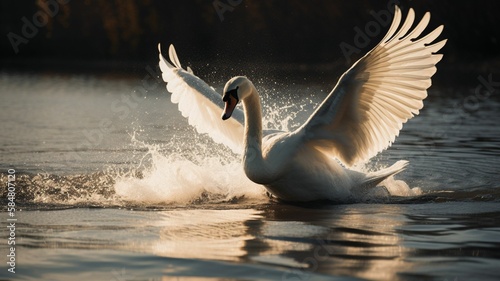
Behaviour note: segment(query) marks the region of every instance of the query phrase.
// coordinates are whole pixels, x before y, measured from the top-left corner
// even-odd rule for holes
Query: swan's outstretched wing
[[[445,45],[446,40],[435,43],[431,43],[442,33],[443,25],[426,35],[418,38],[429,23],[430,14],[426,13],[418,25],[410,30],[413,24],[415,16],[414,12],[411,8],[403,25],[399,27],[402,17],[400,9],[396,6],[393,21],[386,35],[379,44],[351,67],[341,78],[333,90],[305,124],[300,129],[305,137],[306,145],[311,145],[327,153],[332,153],[348,166],[368,159],[390,146],[406,121],[419,113],[427,94],[427,90],[431,85],[431,77],[436,71],[435,65],[441,60],[442,54],[434,54]]]
[[[163,79],[167,84],[167,90],[172,93],[171,97],[171,101],[177,104],[183,116],[188,118],[189,124],[195,127],[198,133],[206,133],[212,137],[214,141],[226,145],[235,153],[241,154],[243,149],[243,130],[244,116],[242,111],[238,109],[234,109],[231,119],[224,121],[221,118],[221,114],[224,104],[221,96],[211,87],[198,77],[194,75],[192,70],[188,67],[186,71],[182,68],[173,45],[170,45],[169,52],[170,64],[162,55],[159,43],[159,65],[163,74]]]

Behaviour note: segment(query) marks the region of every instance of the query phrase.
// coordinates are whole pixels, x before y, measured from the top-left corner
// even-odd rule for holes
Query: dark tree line
[[[313,63],[320,63],[344,59],[347,50],[351,51],[349,55],[355,58],[363,54],[380,39],[388,28],[380,23],[380,33],[373,26],[367,44],[361,48],[354,40],[358,31],[365,32],[367,22],[378,20],[373,15],[386,10],[389,3],[398,3],[406,11],[413,6],[418,18],[426,11],[432,12],[431,27],[446,24],[442,38],[450,38],[446,48],[448,61],[486,59],[498,56],[500,48],[500,20],[497,14],[500,9],[500,2],[491,0],[473,1],[448,0],[438,1],[425,0],[421,1],[372,1],[368,0],[350,1],[337,0],[333,1],[271,0],[261,1],[239,0],[190,0],[184,1],[136,0],[33,0],[29,1],[0,1],[0,60],[11,63],[17,60],[63,60],[133,61],[156,60],[156,43],[174,43],[194,60],[202,60],[207,56],[230,61],[238,60]],[[342,44],[360,49],[359,53],[352,49],[342,49]]]

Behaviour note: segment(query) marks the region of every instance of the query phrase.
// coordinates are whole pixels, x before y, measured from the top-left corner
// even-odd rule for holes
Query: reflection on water
[[[378,205],[375,213],[369,214],[362,208],[351,208],[347,206],[340,206],[326,209],[319,211],[315,209],[291,208],[292,210],[276,210],[272,212],[272,219],[277,220],[264,229],[270,245],[286,245],[286,247],[277,247],[282,250],[276,255],[291,258],[300,264],[286,272],[284,280],[308,279],[311,274],[318,273],[333,275],[354,276],[370,279],[383,280],[390,280],[394,278],[397,272],[405,271],[412,268],[405,260],[408,251],[400,246],[401,239],[394,230],[404,224],[405,220],[393,214],[400,212],[400,206],[388,206]],[[289,221],[290,213],[297,213],[298,221]],[[291,232],[299,235],[289,236]]]
[[[104,256],[113,267],[129,269],[137,263],[142,267],[134,269],[135,279],[174,276],[198,277],[207,276],[235,278],[246,276],[250,279],[258,277],[265,280],[301,280],[322,280],[326,276],[353,276],[370,280],[400,280],[447,278],[487,280],[500,277],[491,266],[500,262],[500,229],[497,223],[500,218],[500,206],[496,203],[449,203],[401,204],[397,205],[365,204],[330,206],[295,206],[280,204],[269,204],[250,207],[239,206],[235,209],[222,208],[196,209],[178,209],[151,211],[136,211],[112,209],[77,209],[37,212],[33,211],[21,212],[19,218],[19,231],[23,233],[19,254],[23,261],[21,276],[33,277],[41,267],[46,272],[64,269],[78,277],[88,270],[78,264],[88,256]],[[61,251],[70,257],[62,264],[52,263],[51,259],[61,258]],[[48,251],[51,258],[44,263],[38,261]],[[153,260],[145,264],[141,261],[149,256]],[[227,267],[231,269],[224,273],[219,271]]]
[[[239,210],[185,210],[161,212],[155,222],[161,229],[159,233],[159,239],[151,244],[152,253],[162,256],[184,258],[192,258],[236,261],[247,254],[244,248],[246,241],[253,239],[254,237],[248,234],[248,226],[244,224],[250,221],[257,220],[261,218],[258,211],[250,209],[243,209]]]

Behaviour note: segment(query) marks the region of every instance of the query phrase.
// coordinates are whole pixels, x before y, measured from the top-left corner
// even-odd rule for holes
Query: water
[[[203,136],[198,136],[170,102],[162,84],[152,83],[146,85],[132,77],[2,73],[0,77],[0,91],[2,100],[0,146],[1,185],[7,187],[8,169],[14,169],[16,177],[16,274],[7,271],[8,212],[3,212],[0,249],[2,260],[0,280],[373,280],[496,280],[500,278],[497,268],[500,264],[500,133],[497,122],[500,113],[500,103],[496,95],[475,95],[474,88],[452,89],[433,87],[420,115],[406,124],[395,144],[359,169],[367,170],[383,168],[403,158],[410,161],[409,169],[384,183],[385,187],[347,204],[333,205],[291,205],[269,200],[261,187],[246,179],[235,155]],[[327,93],[330,87],[314,82],[297,84],[253,79],[267,106],[264,125],[269,128],[295,128]],[[2,193],[3,210],[7,210],[7,188]],[[215,81],[219,92],[224,82]]]

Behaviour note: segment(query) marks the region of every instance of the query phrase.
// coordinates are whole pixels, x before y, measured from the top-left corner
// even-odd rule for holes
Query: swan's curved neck
[[[269,166],[263,157],[262,150],[262,113],[260,99],[255,86],[251,86],[252,93],[242,101],[244,109],[245,119],[244,144],[245,149],[243,157],[243,164],[246,175],[253,181],[257,183],[264,184],[270,182],[272,174]]]

